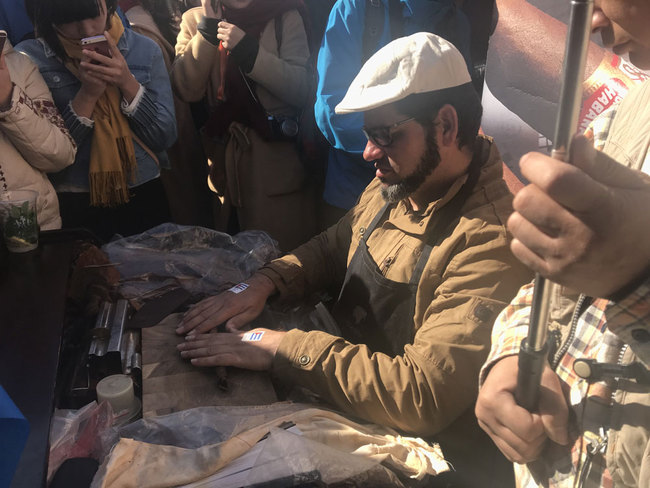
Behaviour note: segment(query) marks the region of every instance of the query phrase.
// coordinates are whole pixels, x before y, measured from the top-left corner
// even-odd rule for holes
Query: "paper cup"
[[[96,389],[98,404],[102,401],[106,400],[110,403],[115,415],[118,416],[123,413],[132,411],[136,406],[133,382],[130,376],[118,374],[109,376],[104,378],[98,382]]]
[[[36,202],[38,195],[37,191],[25,190],[18,190],[14,191],[9,191],[0,194],[0,221],[2,225],[2,229],[3,237],[7,247],[10,252],[20,253],[30,251],[38,247],[38,235],[39,229],[37,219],[36,206]]]

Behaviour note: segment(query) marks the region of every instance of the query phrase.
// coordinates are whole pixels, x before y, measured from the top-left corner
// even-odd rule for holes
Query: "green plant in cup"
[[[37,247],[38,243],[38,228],[36,212],[32,202],[28,201],[9,203],[5,207],[6,214],[4,219],[3,230],[6,244],[9,250],[15,252],[21,252],[28,251]]]

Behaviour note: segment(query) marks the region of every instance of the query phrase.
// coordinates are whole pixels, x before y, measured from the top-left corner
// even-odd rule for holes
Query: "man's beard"
[[[381,188],[381,194],[385,201],[389,203],[396,203],[408,197],[416,191],[425,181],[428,176],[433,172],[440,162],[440,155],[435,136],[435,131],[433,127],[427,128],[426,139],[426,150],[413,173],[405,177],[398,183],[393,184]]]

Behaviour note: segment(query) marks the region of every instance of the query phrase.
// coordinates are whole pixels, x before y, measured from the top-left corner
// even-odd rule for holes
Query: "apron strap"
[[[366,231],[362,237],[364,240],[371,235],[377,226],[380,221],[384,216],[390,205],[388,201],[380,210],[373,219],[369,225],[366,229]]]
[[[411,278],[409,282],[410,285],[417,285],[419,282],[423,272],[433,248],[433,246],[429,244],[426,244],[418,261],[415,268]]]

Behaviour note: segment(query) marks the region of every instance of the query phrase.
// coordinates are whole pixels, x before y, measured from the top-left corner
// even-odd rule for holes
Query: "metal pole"
[[[562,161],[568,161],[571,138],[577,130],[579,112],[582,101],[582,86],[587,50],[591,28],[591,21],[593,10],[593,0],[572,0],[570,18],[565,47],[563,71],[558,114],[553,142],[552,157]],[[519,369],[517,381],[516,399],[519,405],[530,411],[536,410],[539,396],[539,387],[542,373],[547,360],[547,332],[550,300],[555,285],[536,273],[528,336],[522,342],[519,355]]]

